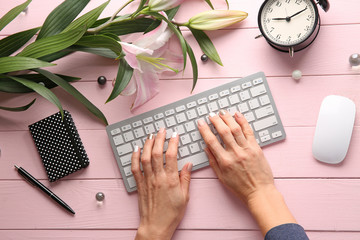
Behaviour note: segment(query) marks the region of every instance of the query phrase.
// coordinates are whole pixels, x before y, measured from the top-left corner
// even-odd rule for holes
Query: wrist
[[[169,240],[171,239],[174,232],[172,231],[162,231],[154,228],[143,226],[139,226],[135,239],[136,240],[151,240],[155,239],[160,240]]]

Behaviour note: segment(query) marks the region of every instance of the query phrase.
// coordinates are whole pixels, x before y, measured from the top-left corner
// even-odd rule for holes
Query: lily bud
[[[212,10],[204,12],[203,12],[192,17],[188,22],[183,25],[185,25],[191,28],[201,30],[215,30],[219,29],[224,28],[233,24],[241,21],[245,19],[248,15],[248,13],[242,11],[234,10]]]
[[[150,11],[157,11],[155,12],[161,11],[165,11],[173,8],[176,7],[181,4],[184,0],[150,0],[148,4]]]

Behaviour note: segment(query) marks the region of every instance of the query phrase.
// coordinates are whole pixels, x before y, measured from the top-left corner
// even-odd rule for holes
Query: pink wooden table
[[[299,223],[303,225],[311,239],[344,240],[360,240],[360,149],[360,120],[358,112],[348,156],[342,164],[334,166],[319,163],[312,157],[311,146],[320,104],[325,95],[336,94],[346,96],[360,106],[360,70],[350,68],[348,59],[351,54],[360,51],[360,0],[331,0],[331,10],[326,14],[320,11],[322,18],[322,28],[317,40],[312,46],[290,59],[288,55],[275,51],[263,39],[253,40],[259,33],[257,26],[257,12],[263,0],[230,0],[230,7],[248,12],[249,16],[244,22],[227,29],[209,33],[223,60],[224,67],[220,67],[212,62],[203,63],[199,61],[199,80],[195,93],[200,92],[237,78],[246,76],[259,71],[265,71],[287,134],[287,140],[264,149],[273,170],[277,186],[284,195],[289,206]],[[54,89],[66,109],[71,112],[90,159],[90,167],[54,183],[49,183],[27,127],[30,124],[56,112],[56,108],[40,97],[30,110],[20,113],[11,113],[0,110],[0,239],[133,239],[139,221],[136,194],[128,194],[125,189],[103,125],[88,113],[86,109],[60,89]],[[223,188],[210,168],[192,173],[191,198],[186,214],[173,239],[226,239],[263,239],[257,226],[244,206]],[[83,53],[78,53],[59,61],[52,71],[83,78],[73,85],[103,111],[110,124],[188,96],[191,88],[191,69],[186,69],[184,74],[162,77],[160,94],[133,113],[129,110],[133,97],[120,97],[108,104],[104,104],[112,89],[110,80],[115,77],[117,68],[114,61]],[[33,0],[27,14],[21,15],[1,32],[0,38],[18,31],[41,25],[47,14],[62,1]],[[21,178],[14,169],[14,164],[21,165],[67,202],[76,212],[75,217],[68,214]],[[203,0],[190,0],[181,8],[177,21],[184,20],[198,12],[208,9]],[[17,96],[0,93],[0,105],[18,106],[34,98],[35,94]],[[0,16],[23,0],[0,0]],[[118,6],[120,1],[112,1],[102,16],[109,16]],[[298,83],[290,77],[294,69],[300,69],[304,76]],[[187,36],[199,60],[202,53],[193,38]],[[106,198],[103,204],[98,204],[94,195],[100,191],[105,193]],[[103,88],[95,80],[101,75],[106,76],[109,81]],[[92,0],[86,10],[91,9],[101,4],[104,0]],[[216,6],[224,8],[226,4],[221,0],[213,0]]]

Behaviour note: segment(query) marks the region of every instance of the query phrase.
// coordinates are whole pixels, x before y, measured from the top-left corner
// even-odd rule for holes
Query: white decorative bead
[[[300,80],[302,76],[302,72],[299,70],[295,70],[294,72],[293,70],[292,77],[294,80]]]
[[[102,202],[103,201],[105,197],[104,193],[100,192],[99,191],[96,195],[96,200],[100,202]]]
[[[46,85],[42,82],[37,83],[43,86],[44,86]]]
[[[360,54],[356,53],[354,54],[352,54],[349,59],[350,64],[352,65],[350,66],[359,66],[360,64]]]

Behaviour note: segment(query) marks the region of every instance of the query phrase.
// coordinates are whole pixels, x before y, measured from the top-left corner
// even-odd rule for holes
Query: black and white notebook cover
[[[57,180],[81,169],[89,165],[89,160],[84,148],[77,130],[69,111],[64,110],[64,120],[59,112],[37,122],[28,126],[48,175],[49,182],[53,182]]]

